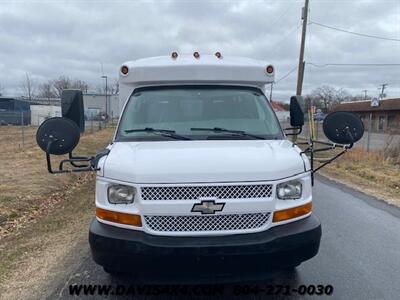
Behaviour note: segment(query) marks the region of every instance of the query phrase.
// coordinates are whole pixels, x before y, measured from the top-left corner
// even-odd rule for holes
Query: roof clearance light
[[[174,51],[174,53],[173,51],[171,55],[172,59],[176,59],[178,57],[178,53]]]
[[[222,56],[220,52],[216,52],[215,55],[219,60],[220,58],[221,60]]]
[[[199,51],[198,53],[197,51],[193,53],[193,56],[197,59],[201,58],[200,57]]]
[[[272,74],[274,71],[274,69],[272,65],[270,65],[266,67],[266,70],[267,74]]]
[[[121,67],[121,72],[123,75],[127,75],[129,71],[129,68],[128,67],[124,65],[124,66]]]

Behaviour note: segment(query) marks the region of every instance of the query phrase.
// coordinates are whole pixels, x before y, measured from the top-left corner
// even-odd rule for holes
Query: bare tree
[[[76,89],[82,90],[83,92],[87,93],[89,88],[89,86],[85,81],[81,80],[76,80],[71,84],[71,88]]]
[[[1,84],[0,82],[0,96],[2,96],[4,92],[5,89],[4,88]]]
[[[70,89],[71,87],[71,80],[66,76],[60,76],[59,78],[53,81],[53,86],[55,90],[55,93],[57,97],[61,97],[62,91],[65,89]]]
[[[327,85],[323,85],[315,89],[311,92],[310,98],[311,98],[313,102],[320,102],[323,104],[323,108],[325,112],[328,112],[334,100],[335,94],[335,89],[332,87]]]
[[[53,86],[53,81],[49,80],[49,81],[43,83],[39,85],[39,92],[38,96],[44,98],[50,99],[51,98],[55,98],[57,97]]]
[[[33,98],[35,90],[34,83],[33,81],[30,73],[26,72],[25,75],[25,76],[21,83],[21,88],[24,96],[28,98],[30,101]]]
[[[112,85],[111,90],[111,94],[118,94],[119,92],[119,81],[117,78]]]
[[[334,103],[337,104],[339,104],[343,102],[350,101],[351,97],[350,93],[345,90],[346,89],[340,88],[336,90],[335,95]]]
[[[60,76],[60,77],[52,82],[53,88],[54,86],[55,93],[57,97],[61,97],[62,91],[66,89],[77,89],[81,90],[86,93],[88,92],[89,86],[85,81],[81,80],[76,80],[72,81],[69,77],[65,76]]]

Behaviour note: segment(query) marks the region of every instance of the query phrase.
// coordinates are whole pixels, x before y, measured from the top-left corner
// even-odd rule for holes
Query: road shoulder
[[[361,199],[370,205],[378,209],[386,211],[392,215],[400,218],[400,208],[386,200],[384,197],[379,197],[382,195],[377,195],[369,190],[351,183],[345,181],[345,180],[334,177],[326,173],[316,174],[316,179],[322,182],[330,185],[335,186],[339,189],[347,193],[351,194],[360,199]]]

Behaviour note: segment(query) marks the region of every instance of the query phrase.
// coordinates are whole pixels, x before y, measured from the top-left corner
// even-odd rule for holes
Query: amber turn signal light
[[[96,208],[96,216],[101,219],[105,221],[107,221],[117,223],[134,226],[141,227],[142,225],[141,219],[140,215],[129,214],[112,211],[106,210],[100,208]]]
[[[307,214],[311,212],[312,210],[312,202],[307,203],[307,204],[292,208],[278,211],[274,212],[273,221],[274,222],[279,222],[299,217]]]

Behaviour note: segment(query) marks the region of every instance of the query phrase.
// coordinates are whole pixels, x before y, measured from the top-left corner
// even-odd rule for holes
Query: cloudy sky
[[[274,99],[286,102],[295,89],[301,29],[301,10],[304,0],[224,1],[172,1],[167,0],[141,1],[116,0],[112,1],[27,1],[0,0],[0,83],[5,94],[12,95],[22,93],[20,88],[25,72],[30,73],[36,86],[45,81],[63,75],[87,81],[92,87],[102,86],[102,72],[113,81],[117,79],[118,66],[125,61],[149,56],[168,55],[175,50],[181,53],[191,53],[197,49],[201,53],[213,53],[218,50],[225,55],[238,55],[266,60],[274,64],[277,71]],[[379,84],[388,83],[387,96],[400,96],[400,0],[330,0],[310,0],[310,23],[308,27],[305,59],[307,63],[304,82],[304,94],[323,84],[345,89],[354,94],[360,94],[366,88],[370,95],[377,96]],[[364,34],[387,38],[392,40],[377,39],[354,35],[322,27],[316,23]],[[390,66],[365,66],[329,65],[329,64],[399,64]]]

